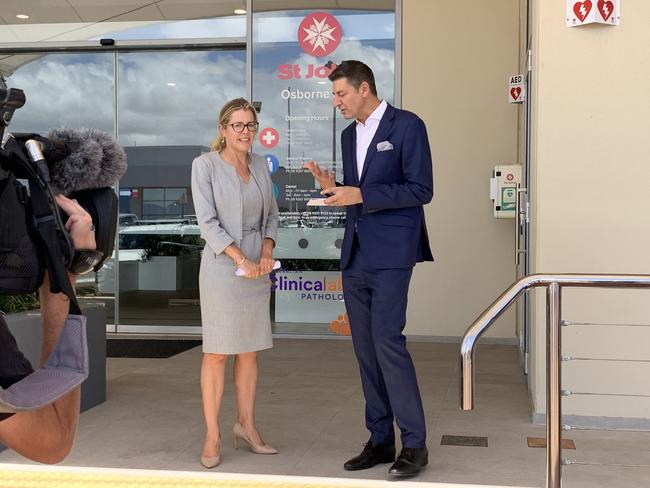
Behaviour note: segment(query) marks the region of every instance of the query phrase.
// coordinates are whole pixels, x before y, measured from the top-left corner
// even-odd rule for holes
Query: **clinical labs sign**
[[[525,78],[523,74],[517,74],[509,77],[508,94],[508,99],[511,104],[523,103],[526,99],[525,84]]]
[[[567,0],[566,7],[566,25],[569,27],[575,27],[583,25],[597,23],[611,25],[619,25],[620,21],[620,0]]]
[[[345,312],[341,271],[277,271],[272,278],[272,287],[275,292],[275,322],[329,323]]]

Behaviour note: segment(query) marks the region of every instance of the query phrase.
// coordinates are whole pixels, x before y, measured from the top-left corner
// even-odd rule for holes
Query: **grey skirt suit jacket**
[[[266,238],[277,239],[278,211],[268,166],[263,156],[251,153],[249,168],[251,176],[246,189],[235,168],[222,160],[217,152],[210,152],[197,157],[192,164],[192,195],[201,236],[206,242],[202,255],[199,278],[199,284],[203,338],[203,351],[208,353],[231,354],[261,350],[272,347],[270,315],[270,281],[267,274],[255,280],[235,276],[236,264],[223,252],[231,243],[240,248],[248,258],[257,261],[260,257],[262,240]],[[261,214],[258,225],[243,227],[251,220],[250,209],[244,207],[243,189],[261,197]]]

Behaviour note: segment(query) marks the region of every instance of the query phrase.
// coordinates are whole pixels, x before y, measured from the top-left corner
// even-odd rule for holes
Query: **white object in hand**
[[[325,203],[326,198],[312,198],[307,202],[306,206],[327,206],[329,205]]]
[[[237,276],[243,276],[245,275],[245,271],[243,269],[239,268],[238,267],[234,274]],[[277,260],[275,260],[274,263],[273,270],[276,270],[281,268],[281,262]]]

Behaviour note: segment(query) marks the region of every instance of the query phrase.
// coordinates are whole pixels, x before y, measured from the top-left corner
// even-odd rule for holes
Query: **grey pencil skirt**
[[[201,260],[199,280],[203,343],[203,353],[236,354],[272,348],[272,338],[270,316],[270,280],[268,274],[256,279],[249,279],[235,275],[236,266],[230,258],[223,253],[217,255],[206,245]],[[261,249],[261,234],[257,232],[244,237],[241,247],[248,256],[259,256]],[[254,249],[245,249],[259,246],[260,250]]]

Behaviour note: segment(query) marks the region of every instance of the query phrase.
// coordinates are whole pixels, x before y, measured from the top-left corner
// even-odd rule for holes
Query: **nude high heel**
[[[248,445],[250,450],[254,453],[259,454],[271,455],[272,454],[276,454],[279,452],[274,448],[267,444],[260,444],[253,442],[251,438],[248,437],[240,423],[235,423],[233,429],[233,433],[235,445],[235,449],[239,449],[239,441],[242,441]]]
[[[211,469],[219,465],[221,460],[220,453],[221,440],[221,436],[219,436],[219,441],[217,445],[217,456],[200,456],[200,462],[206,469]]]

